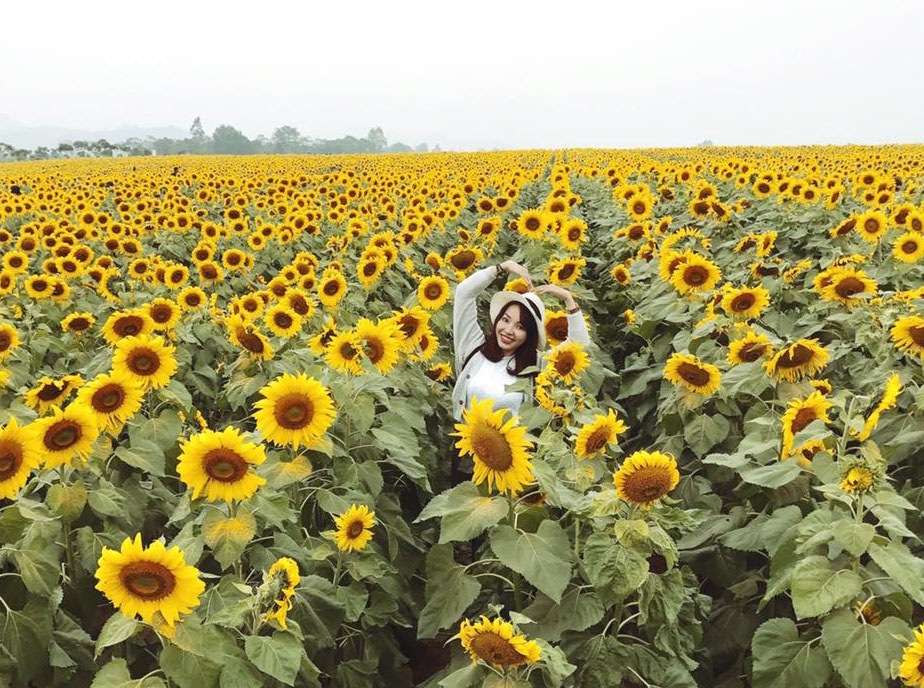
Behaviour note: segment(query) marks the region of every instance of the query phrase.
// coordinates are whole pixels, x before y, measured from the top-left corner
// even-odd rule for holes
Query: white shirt
[[[490,398],[494,402],[493,406],[495,410],[502,408],[510,409],[513,415],[517,415],[520,406],[524,399],[523,392],[506,392],[506,386],[517,382],[521,379],[510,374],[507,369],[513,362],[513,356],[509,355],[496,362],[485,359],[469,381],[467,388],[465,402],[466,408],[470,407],[473,398],[479,401]]]

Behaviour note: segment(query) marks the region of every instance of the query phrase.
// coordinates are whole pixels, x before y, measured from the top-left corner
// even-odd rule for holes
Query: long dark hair
[[[511,305],[515,304],[519,306],[521,317],[520,323],[526,329],[527,335],[526,340],[514,353],[513,366],[507,369],[511,375],[520,376],[524,369],[537,365],[538,328],[535,320],[522,304],[513,301],[506,304],[500,311],[492,324],[490,332],[486,333],[486,339],[480,350],[489,361],[498,362],[506,355],[500,347],[496,337],[497,324]],[[532,377],[536,373],[532,373],[527,376]]]

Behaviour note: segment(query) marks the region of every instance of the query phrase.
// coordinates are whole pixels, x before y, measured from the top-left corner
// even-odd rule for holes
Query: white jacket
[[[469,380],[477,373],[483,362],[487,360],[479,350],[463,368],[466,357],[485,342],[485,334],[478,322],[477,296],[494,281],[496,274],[495,265],[477,271],[458,284],[455,291],[453,306],[453,341],[457,379],[453,389],[452,397],[453,415],[456,420],[461,420],[467,394]],[[576,313],[567,315],[569,336],[567,341],[574,341],[586,346],[591,343],[582,312]],[[541,353],[539,364],[541,368],[545,353]]]

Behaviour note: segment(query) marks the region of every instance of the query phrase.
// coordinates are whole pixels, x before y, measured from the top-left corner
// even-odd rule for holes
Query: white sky
[[[373,126],[381,126],[390,141],[439,143],[445,149],[676,146],[710,139],[720,145],[759,144],[924,142],[924,3],[913,0],[773,0],[762,2],[702,0],[513,2],[476,0],[454,3],[397,0],[236,4],[200,0],[44,2],[6,2],[0,12],[0,112],[24,124],[102,129],[127,125],[188,127],[197,114],[209,133],[222,122],[234,125],[252,138],[286,123],[313,137],[363,136]]]

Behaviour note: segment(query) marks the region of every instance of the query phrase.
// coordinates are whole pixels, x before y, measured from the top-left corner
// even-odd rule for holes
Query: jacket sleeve
[[[590,339],[585,320],[581,311],[567,315],[568,329],[568,337],[567,341],[573,341],[578,343],[585,347],[590,346]]]
[[[484,334],[478,323],[477,302],[477,296],[493,282],[496,274],[496,269],[493,265],[475,272],[457,285],[453,299],[453,342],[457,373],[461,372],[461,368],[465,358],[473,350],[484,342],[485,338]]]

